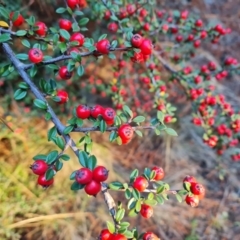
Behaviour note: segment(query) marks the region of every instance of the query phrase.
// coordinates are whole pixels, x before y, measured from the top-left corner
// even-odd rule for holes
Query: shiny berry
[[[145,234],[144,232],[143,239],[144,240],[160,240],[154,233],[150,232],[146,232]]]
[[[136,177],[136,178],[133,183],[133,188],[137,189],[139,192],[143,192],[148,186],[148,181],[143,176],[140,176]]]
[[[36,27],[37,25],[38,29],[34,31],[40,36],[43,37],[45,37],[48,30],[48,29],[45,23],[41,22],[36,22],[35,25]]]
[[[98,238],[100,240],[110,240],[112,235],[114,235],[107,229],[103,229],[100,234]]]
[[[143,37],[141,35],[137,34],[135,34],[131,39],[131,43],[133,47],[138,48],[140,47],[143,41]]]
[[[57,90],[56,96],[60,98],[60,101],[57,103],[63,104],[67,102],[68,100],[68,93],[66,91],[62,90]]]
[[[16,18],[13,22],[12,18],[13,20],[13,17],[15,13],[16,12],[11,12],[10,15],[10,20],[12,20],[12,21],[13,26],[19,27],[19,26],[23,24],[25,20],[24,20],[23,16],[19,13],[18,12]]]
[[[76,181],[80,184],[86,184],[92,181],[93,175],[92,171],[89,169],[84,167],[80,169],[76,172],[75,177]]]
[[[93,180],[87,184],[84,189],[87,194],[89,195],[96,196],[101,190],[101,184],[98,182],[94,180]]]
[[[116,33],[118,29],[118,27],[117,23],[113,22],[108,25],[108,30],[114,33]]]
[[[73,9],[76,8],[79,3],[79,0],[67,0],[67,4],[69,8]]]
[[[70,38],[70,42],[74,42],[72,41],[77,42],[78,42],[77,46],[80,47],[84,44],[84,40],[85,40],[83,35],[80,33],[73,33]]]
[[[43,58],[43,54],[41,50],[37,48],[33,48],[29,50],[28,54],[29,60],[33,63],[38,63],[42,62]]]
[[[101,115],[102,115],[102,113],[104,109],[103,107],[99,105],[95,105],[95,106],[90,108],[91,116],[91,117],[96,118]]]
[[[195,195],[201,195],[205,193],[205,189],[203,185],[199,183],[191,183],[191,188],[190,186],[191,192]]]
[[[164,122],[166,123],[170,123],[172,120],[172,116],[168,115],[167,114],[164,118]]]
[[[106,121],[114,121],[116,114],[115,110],[111,108],[107,108],[103,110],[102,115],[103,119]]]
[[[187,195],[185,199],[185,202],[192,207],[197,207],[199,203],[199,197],[196,195]]]
[[[157,181],[159,181],[163,179],[165,174],[164,175],[164,170],[160,167],[154,166],[156,167],[151,168],[153,169],[151,170],[155,172],[155,175],[153,179]]]
[[[183,183],[186,182],[192,183],[196,183],[196,179],[192,176],[188,175],[183,179]]]
[[[144,18],[148,15],[148,11],[145,9],[143,7],[140,11],[139,15],[143,18]]]
[[[61,66],[59,69],[58,73],[61,79],[67,80],[71,78],[72,76],[72,72],[69,72],[67,68],[67,66]]]
[[[201,41],[200,40],[196,40],[196,42],[195,40],[193,44],[195,48],[196,48],[200,47],[201,43]]]
[[[123,144],[126,143],[127,143],[132,139],[134,132],[133,128],[128,124],[124,124],[120,126],[118,130],[118,134],[121,139]]]
[[[127,240],[127,239],[124,235],[120,234],[116,234],[112,235],[113,236],[109,239],[112,240]]]
[[[72,22],[70,20],[66,19],[60,19],[59,22],[59,26],[61,29],[65,29],[67,31],[71,30],[72,26]]]
[[[32,170],[34,174],[39,175],[44,175],[45,173],[48,169],[48,164],[43,160],[36,160],[30,167]]]
[[[135,13],[136,9],[134,5],[132,4],[128,4],[126,8],[129,15],[133,15]]]
[[[40,185],[44,187],[48,187],[53,184],[54,180],[53,178],[49,180],[46,180],[45,175],[40,175],[38,178],[37,183],[38,181],[38,185]]]
[[[146,204],[142,204],[141,207],[140,213],[142,216],[143,217],[148,219],[149,218],[153,215],[153,208],[150,206]]]
[[[143,39],[142,43],[140,47],[142,54],[146,55],[150,55],[152,52],[152,48],[153,48],[151,40],[147,39]]]
[[[93,173],[93,180],[98,181],[96,182],[101,182],[106,181],[108,177],[108,173],[109,171],[103,166],[96,166],[98,167],[94,168]]]
[[[103,39],[101,40],[96,43],[96,47],[97,51],[103,54],[108,54],[110,50],[110,44],[109,40],[105,39]]]
[[[197,19],[199,20],[196,20],[195,25],[197,27],[202,27],[203,25],[203,21],[201,19]]]
[[[76,109],[76,114],[78,118],[82,119],[86,119],[90,117],[90,108],[87,106],[83,105],[79,105]]]

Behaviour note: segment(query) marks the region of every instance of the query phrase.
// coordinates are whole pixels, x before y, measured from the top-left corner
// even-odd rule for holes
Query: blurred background
[[[169,136],[157,137],[148,132],[142,139],[136,137],[126,147],[108,143],[108,136],[97,133],[91,135],[94,140],[93,153],[98,157],[98,163],[107,166],[110,171],[109,181],[115,180],[126,181],[130,172],[135,168],[142,169],[156,165],[163,167],[166,173],[165,181],[169,183],[172,189],[181,188],[181,182],[185,175],[193,175],[206,186],[207,192],[206,197],[197,208],[191,208],[184,203],[180,204],[173,198],[164,204],[154,207],[154,215],[149,221],[140,217],[128,219],[133,226],[137,226],[142,231],[153,231],[164,240],[206,240],[240,240],[240,164],[232,162],[227,158],[219,159],[212,150],[203,144],[197,128],[190,123],[191,106],[187,101],[183,101],[179,104],[178,123],[172,126],[180,136],[174,139]],[[46,190],[36,185],[36,177],[31,172],[29,167],[32,163],[32,157],[37,154],[44,154],[56,148],[54,144],[47,142],[47,130],[52,127],[51,123],[45,121],[42,115],[35,110],[31,110],[32,98],[26,99],[24,103],[18,103],[12,98],[17,82],[21,80],[16,75],[9,78],[0,78],[0,115],[13,130],[13,132],[0,122],[0,239],[25,240],[67,240],[96,239],[101,229],[105,227],[106,220],[111,220],[100,193],[96,198],[87,197],[83,192],[72,192],[70,188],[71,182],[69,178],[71,172],[79,168],[78,161],[69,149],[68,153],[71,157],[71,161],[65,162],[62,170],[56,176],[54,185]],[[240,0],[185,0],[163,1],[158,2],[160,8],[183,10],[187,9],[205,20],[221,23],[232,29],[232,34],[224,38],[219,45],[209,46],[200,51],[196,64],[205,59],[218,61],[227,54],[239,59],[240,35]],[[21,0],[10,0],[6,1],[13,10],[19,10],[28,15],[35,15],[40,20],[44,21],[48,26],[56,24],[58,16],[55,12],[56,8],[64,3],[60,0]],[[221,82],[217,87],[235,104],[239,106],[240,102],[240,78],[236,76]],[[112,78],[108,73],[109,64],[106,60],[102,62],[100,75],[104,82]],[[91,102],[110,106],[111,102],[110,98],[94,97]],[[68,114],[67,110],[63,108],[59,112],[61,119],[65,122]],[[72,101],[81,102],[85,101],[80,90]],[[120,200],[124,200],[121,194],[113,192],[113,197]],[[22,51],[23,46],[16,43],[17,51]],[[91,21],[88,26],[90,30],[96,26]],[[81,134],[73,134],[73,139],[79,139]],[[0,55],[1,65],[5,60]]]

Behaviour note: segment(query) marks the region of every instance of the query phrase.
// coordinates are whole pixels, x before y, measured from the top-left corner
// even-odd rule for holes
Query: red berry
[[[143,236],[143,240],[160,240],[154,233],[150,232],[146,232]]]
[[[180,17],[182,18],[180,19],[186,20],[188,18],[189,12],[187,10],[183,10],[185,11],[182,11]]]
[[[84,167],[80,169],[76,172],[75,178],[76,180],[79,184],[86,184],[92,181],[93,175],[92,171],[89,169]]]
[[[203,25],[203,21],[201,19],[197,19],[199,20],[196,20],[195,25],[197,27],[202,27]]]
[[[140,11],[139,15],[143,18],[144,18],[148,15],[148,11],[145,9],[143,7]]]
[[[57,92],[56,96],[60,98],[60,101],[57,103],[63,104],[67,102],[68,100],[68,93],[66,91],[62,90],[57,90]]]
[[[191,188],[190,186],[191,192],[195,195],[203,195],[205,193],[205,189],[203,185],[199,183],[198,183],[194,182],[196,183],[191,183]]]
[[[43,160],[36,160],[30,167],[32,170],[34,174],[39,175],[44,175],[45,173],[48,169],[48,164]]]
[[[143,217],[148,219],[149,218],[153,215],[153,208],[150,206],[146,204],[142,204],[141,207],[140,213],[142,216]]]
[[[106,181],[108,177],[108,173],[109,171],[103,166],[97,166],[93,171],[93,180],[98,181],[96,182],[101,182]]]
[[[136,177],[136,178],[133,183],[133,188],[137,189],[139,192],[143,192],[148,186],[148,181],[143,176],[140,176]]]
[[[84,36],[80,33],[73,33],[70,38],[70,42],[74,42],[72,41],[77,42],[78,42],[77,46],[81,47],[84,43]]]
[[[164,118],[164,122],[166,123],[170,123],[172,120],[172,116],[168,115],[167,114]]]
[[[76,114],[78,118],[82,119],[86,119],[90,117],[90,108],[87,106],[83,105],[79,105],[76,109]]]
[[[131,43],[133,47],[138,48],[140,47],[143,41],[143,37],[141,35],[137,34],[135,34],[131,39]]]
[[[140,47],[142,54],[146,55],[150,55],[152,52],[152,48],[153,48],[151,40],[147,39],[143,39],[142,43]]]
[[[109,239],[112,240],[127,240],[127,239],[124,235],[120,234],[116,234],[112,235],[113,236]]]
[[[122,141],[122,143],[127,143],[132,139],[134,132],[133,128],[128,124],[124,124],[120,126],[118,130],[118,134]]]
[[[133,15],[135,13],[136,9],[134,5],[132,4],[128,4],[126,8],[129,15]]]
[[[180,43],[181,41],[182,43],[183,37],[182,35],[181,35],[177,35],[176,37],[176,41]]]
[[[155,177],[153,179],[157,181],[159,181],[163,179],[165,174],[164,175],[164,170],[160,167],[154,166],[156,167],[151,168],[153,169],[151,170],[155,172]]]
[[[71,30],[72,26],[72,22],[70,20],[66,19],[60,19],[59,22],[59,26],[61,29],[65,29],[67,31]]]
[[[197,207],[199,203],[199,199],[197,195],[187,195],[185,199],[185,202],[192,207]]]
[[[99,105],[95,105],[95,106],[90,108],[90,112],[92,117],[95,118],[97,118],[100,114],[101,116],[104,109],[103,107]]]
[[[67,0],[67,4],[69,8],[73,9],[76,8],[79,3],[79,0]]]
[[[71,78],[72,76],[72,72],[69,72],[67,68],[67,66],[62,66],[59,68],[59,72],[58,73],[61,79],[67,80]]]
[[[195,40],[193,44],[195,48],[197,48],[201,45],[201,41],[200,40],[196,40],[196,42]]]
[[[111,14],[110,10],[106,10],[106,12],[104,14],[104,19],[109,20],[111,16]]]
[[[188,175],[183,179],[183,183],[186,182],[192,183],[196,183],[196,179],[192,176]]]
[[[118,27],[117,23],[113,22],[108,25],[108,30],[114,33],[116,33],[118,29]]]
[[[112,236],[112,233],[107,229],[103,229],[100,234],[98,239],[101,240],[110,240]]]
[[[44,187],[48,187],[53,184],[54,180],[53,178],[49,180],[46,180],[45,175],[40,175],[38,178],[37,183],[38,181],[38,185],[40,185]]]
[[[16,12],[11,12],[10,15],[10,21],[11,19],[13,24],[13,25],[17,27],[23,24],[25,20],[23,17],[20,13],[17,13],[17,16],[15,20],[14,21],[12,20],[14,15],[15,13]]]
[[[43,37],[45,37],[46,34],[48,30],[47,25],[46,27],[45,23],[41,22],[36,22],[35,25],[36,27],[37,25],[38,29],[34,31],[40,36]]]
[[[103,39],[101,40],[96,43],[96,47],[97,51],[103,54],[108,54],[110,50],[110,44],[109,40],[105,39]]]
[[[33,63],[38,63],[42,62],[43,58],[43,54],[41,50],[37,48],[33,48],[29,50],[28,54],[29,60]]]
[[[143,28],[145,31],[149,31],[150,29],[150,24],[149,23],[145,23],[143,27]]]
[[[142,52],[134,52],[134,56],[132,58],[131,56],[131,61],[134,62],[140,63],[145,61],[144,56]]]
[[[116,114],[115,110],[111,108],[107,108],[103,110],[102,115],[103,119],[107,122],[109,122],[114,121]]]
[[[93,180],[87,184],[84,189],[87,194],[89,195],[96,196],[101,190],[101,184],[98,182],[94,180]]]

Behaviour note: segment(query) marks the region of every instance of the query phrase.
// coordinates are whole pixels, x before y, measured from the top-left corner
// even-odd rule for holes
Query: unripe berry
[[[133,188],[137,189],[139,192],[143,192],[148,186],[148,181],[143,176],[140,176],[136,177],[136,178],[133,183]]]
[[[29,60],[33,63],[38,63],[42,62],[43,58],[43,54],[41,50],[37,48],[33,48],[29,50],[28,54]]]
[[[91,117],[95,118],[99,118],[97,117],[103,114],[102,113],[104,109],[103,107],[99,105],[95,105],[95,106],[90,108],[90,111]]]
[[[87,194],[89,195],[96,196],[101,190],[101,184],[98,182],[94,180],[93,180],[87,184],[84,189]]]
[[[67,68],[67,66],[61,66],[59,69],[58,73],[61,79],[67,80],[71,78],[72,76],[72,72],[69,72]]]
[[[76,181],[80,184],[86,184],[92,181],[93,175],[92,171],[89,169],[84,167],[80,169],[76,172],[75,177]]]
[[[12,21],[13,26],[19,27],[19,26],[23,24],[25,20],[21,14],[19,12],[17,17],[13,22],[12,18],[13,20],[14,12],[11,12],[9,16]]]
[[[84,44],[84,40],[85,40],[83,35],[80,33],[73,33],[71,36],[69,41],[71,42],[75,41],[73,42],[78,42],[78,45],[76,46],[80,47]]]
[[[66,19],[60,19],[59,22],[59,26],[61,29],[65,29],[66,31],[70,31],[72,27],[72,22],[70,20]]]
[[[101,182],[106,181],[108,177],[108,173],[109,171],[103,166],[97,166],[93,171],[93,180],[98,181],[96,182]]]
[[[140,47],[142,54],[146,55],[150,55],[152,52],[152,48],[153,48],[151,40],[147,39],[143,39],[142,44],[141,43]]]
[[[105,39],[103,39],[101,40],[96,43],[96,47],[97,51],[103,54],[108,54],[110,50],[110,44],[109,40]]]
[[[67,102],[68,100],[68,93],[66,91],[62,90],[57,90],[56,96],[60,98],[60,101],[57,103],[63,104]]]
[[[36,30],[35,31],[39,36],[44,37],[45,37],[48,30],[48,29],[45,23],[41,22],[36,22],[34,26],[36,26],[39,28]]]
[[[30,167],[32,170],[34,174],[39,175],[44,175],[45,173],[48,169],[48,164],[43,160],[36,160]]]
[[[185,199],[185,202],[192,207],[197,207],[199,203],[199,199],[197,195],[187,195]]]
[[[159,181],[163,179],[165,174],[164,175],[164,170],[160,167],[154,166],[156,167],[151,168],[153,169],[151,170],[155,172],[155,175],[153,179],[157,181]]]
[[[120,126],[118,130],[118,134],[122,141],[122,144],[126,144],[127,143],[132,139],[134,132],[133,128],[128,124],[124,124]]]
[[[159,240],[161,239],[157,237],[154,233],[150,232],[146,232],[143,236],[143,240]]]
[[[90,117],[90,108],[87,106],[83,105],[79,105],[76,109],[76,114],[78,118],[82,119],[86,119]]]
[[[146,204],[142,204],[141,207],[140,213],[142,216],[143,217],[148,219],[149,218],[153,215],[153,208],[150,206]]]
[[[53,178],[49,180],[46,180],[45,175],[40,175],[38,178],[37,183],[38,181],[38,185],[40,185],[44,187],[48,187],[53,184],[54,180]]]
[[[143,37],[141,35],[137,34],[135,34],[131,39],[131,43],[133,47],[138,48],[140,47],[143,41]]]
[[[103,229],[100,234],[98,238],[98,240],[110,240],[113,234],[107,229]]]

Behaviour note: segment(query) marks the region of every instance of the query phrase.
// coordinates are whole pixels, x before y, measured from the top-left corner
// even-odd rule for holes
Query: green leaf
[[[89,21],[89,19],[87,18],[83,18],[78,22],[80,26],[82,26],[86,25]]]
[[[24,98],[27,94],[27,91],[21,89],[17,89],[14,94],[14,99],[16,100],[20,100]]]
[[[139,130],[135,130],[135,132],[139,137],[143,137],[143,135],[141,131]]]
[[[85,185],[82,185],[76,182],[72,182],[74,183],[71,185],[71,190],[75,190],[74,191],[83,189]]]
[[[23,60],[27,60],[28,59],[28,55],[24,53],[19,53],[21,54],[17,54],[15,55],[18,59]]]
[[[129,209],[135,209],[135,208],[137,201],[135,198],[131,198],[128,202],[127,207]]]
[[[160,195],[156,195],[156,199],[158,203],[163,204],[164,204],[164,198]]]
[[[166,186],[162,185],[157,188],[157,192],[155,193],[159,194],[162,193],[165,189],[165,187]]]
[[[119,182],[115,181],[116,182],[113,182],[108,185],[110,189],[115,190],[123,189],[123,184]]]
[[[66,8],[61,7],[57,9],[56,8],[56,13],[62,14],[63,13],[66,11]]]
[[[0,37],[0,43],[3,43],[8,41],[11,40],[11,35],[8,33],[3,33],[5,34],[1,34]]]
[[[138,213],[134,210],[136,209],[131,209],[128,214],[129,217],[134,217],[138,215]]]
[[[57,134],[57,130],[55,126],[53,127],[52,128],[48,130],[48,141],[49,141],[53,140],[56,136]]]
[[[108,34],[102,34],[98,39],[98,41],[105,39],[106,39],[107,35]]]
[[[62,161],[61,161],[58,159],[55,164],[56,170],[56,171],[60,171],[62,169],[63,165]]]
[[[191,188],[190,190],[191,186],[191,183],[187,182],[184,182],[183,185],[184,189],[188,191],[189,192],[191,192]]]
[[[175,194],[175,196],[178,202],[181,203],[182,202],[182,198],[181,195],[177,194]]]
[[[136,212],[140,212],[142,203],[142,201],[143,200],[139,199],[136,204],[135,208]]]
[[[126,105],[124,105],[123,108],[124,113],[128,114],[132,119],[133,115],[133,114],[129,107]]]
[[[9,19],[9,15],[10,13],[6,8],[2,7],[0,7],[0,15],[2,15],[5,19]]]
[[[66,127],[65,128],[63,132],[64,134],[68,134],[73,130],[74,126],[70,125]]]
[[[117,133],[118,132],[112,131],[109,136],[110,143],[111,142],[112,142],[116,139],[118,135]]]
[[[166,128],[165,130],[168,135],[174,136],[178,136],[177,132],[173,129],[171,128]]]
[[[69,32],[64,29],[60,29],[59,31],[61,36],[65,39],[68,40],[70,39],[70,35]]]
[[[30,42],[28,40],[24,39],[20,42],[25,46],[25,47],[30,48],[31,46]]]
[[[130,175],[130,182],[133,182],[138,175],[139,173],[138,169],[136,169],[132,171]]]
[[[112,59],[116,59],[116,57],[114,53],[110,52],[108,55],[109,58]]]
[[[152,206],[153,206],[157,205],[157,201],[153,199],[149,200],[151,199],[148,199],[143,202],[149,205]]]
[[[25,30],[18,30],[16,33],[17,36],[25,36],[27,33],[27,31]]]
[[[28,84],[24,82],[22,82],[18,84],[19,88],[24,89],[25,90],[29,88]]]
[[[164,118],[165,116],[161,111],[157,111],[157,118],[162,124],[164,122]]]
[[[116,48],[117,44],[118,44],[117,40],[113,40],[111,43],[111,48]]]
[[[128,189],[126,189],[125,194],[126,199],[130,199],[132,196],[132,194],[130,190]]]
[[[133,121],[133,122],[140,123],[145,121],[145,117],[143,116],[138,116],[134,118]]]
[[[57,159],[58,155],[58,151],[54,150],[55,151],[51,151],[47,156],[46,161],[48,164],[51,164]]]
[[[35,99],[34,101],[34,105],[39,108],[42,109],[46,110],[47,109],[47,105],[45,101],[39,99]]]
[[[136,189],[133,188],[132,193],[132,194],[135,199],[139,199],[141,197],[140,192]]]
[[[151,191],[151,193],[149,193],[147,198],[150,200],[153,200],[154,199],[154,195]]]
[[[77,10],[74,12],[74,15],[79,16],[81,16],[85,14],[81,11]]]
[[[101,120],[100,123],[99,127],[101,132],[102,132],[102,133],[106,131],[107,127],[107,125],[105,121],[103,120]]]
[[[88,168],[92,170],[96,167],[97,163],[97,160],[95,156],[93,155],[88,158],[88,163],[87,164]]]
[[[70,180],[74,180],[76,175],[77,170],[75,171],[73,171],[70,176],[69,178]]]
[[[39,154],[33,157],[34,160],[44,160],[45,161],[47,157],[48,156],[43,154]]]
[[[51,179],[55,176],[56,172],[52,169],[50,168],[46,171],[45,176],[46,180],[49,180]]]
[[[79,77],[83,76],[84,72],[84,68],[81,64],[79,67],[78,65],[77,72],[78,76],[81,76]]]
[[[107,227],[110,232],[113,233],[115,232],[115,225],[111,222],[107,221],[106,224],[107,222]]]
[[[56,137],[54,141],[58,147],[62,150],[64,149],[65,145],[65,144],[64,140],[60,137]]]
[[[80,151],[79,154],[79,162],[83,167],[87,167],[88,165],[88,160],[89,158],[86,152],[82,151]]]
[[[64,155],[63,153],[60,157],[62,160],[67,161],[71,158],[67,155],[65,153]]]
[[[120,222],[123,218],[125,214],[125,209],[119,209],[117,212],[116,217],[115,217],[117,222]]]

